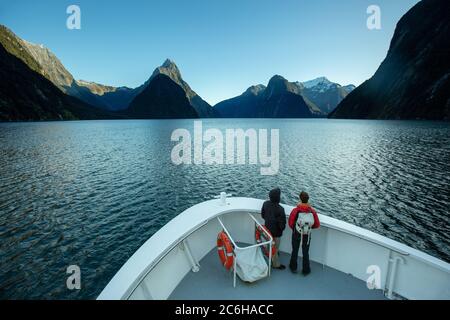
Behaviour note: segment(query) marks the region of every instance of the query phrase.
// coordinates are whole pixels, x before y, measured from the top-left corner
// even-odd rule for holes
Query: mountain
[[[304,98],[306,98],[313,103],[323,112],[327,114],[334,110],[339,103],[356,87],[352,85],[342,86],[340,84],[332,82],[325,77],[320,77],[315,79],[308,81],[300,83],[303,87],[301,93]]]
[[[0,43],[4,45],[8,52],[23,60],[31,69],[37,72],[49,80],[63,92],[80,99],[87,103],[100,108],[114,111],[126,109],[131,101],[139,91],[134,89],[123,87],[119,88],[88,82],[75,80],[72,75],[64,66],[61,62],[49,49],[42,45],[34,44],[20,38],[5,26],[0,25]]]
[[[163,119],[186,118],[198,118],[199,116],[196,110],[191,104],[183,88],[168,76],[161,73],[154,76],[145,88],[131,103],[127,111],[127,113],[130,117],[140,119]]]
[[[109,111],[117,112],[123,115],[126,115],[131,104],[137,96],[144,92],[158,75],[165,75],[174,82],[182,89],[190,105],[195,111],[195,113],[187,112],[183,112],[179,115],[172,115],[175,117],[185,117],[183,116],[208,118],[217,116],[216,111],[194,91],[190,87],[182,78],[180,71],[174,62],[168,59],[159,67],[155,70],[150,78],[142,85],[136,88],[106,86],[93,82],[80,80],[76,80],[53,53],[49,49],[44,46],[31,43],[20,38],[5,26],[0,25],[0,43],[3,44],[7,51],[22,60],[28,67],[49,80],[64,93],[77,98],[90,105]],[[155,98],[156,96],[148,93],[138,99],[133,105],[134,107],[144,104],[143,97],[150,97]],[[163,83],[168,84],[168,82],[158,79],[158,86],[153,86],[153,88],[158,87],[161,92],[165,92],[170,95],[170,92],[161,88]],[[163,98],[159,95],[157,101],[148,101],[151,107],[153,102],[158,103]],[[133,113],[133,116],[142,116],[146,112],[142,113]],[[157,113],[156,111],[155,116],[169,116]],[[172,103],[180,100],[177,98],[172,100]],[[181,105],[179,111],[183,109]],[[169,87],[173,88],[172,83]],[[148,113],[149,116],[153,113]]]
[[[14,44],[6,42],[12,46],[7,50],[4,45],[0,42],[0,121],[64,120],[83,119],[104,119],[115,118],[116,116],[96,108],[81,101],[76,98],[66,95],[50,81],[39,73],[35,71],[40,67],[27,52],[15,52],[22,57],[20,58],[10,53],[10,50],[14,50]],[[35,70],[31,69],[24,61],[28,61]]]
[[[76,89],[74,91],[70,90],[67,93],[89,102],[90,101],[95,105],[111,111],[121,111],[127,109],[129,105],[136,95],[141,92],[142,88],[140,87],[133,89],[125,86],[119,87],[107,86],[93,82],[90,82],[82,80],[76,80],[76,84],[71,87]]]
[[[191,88],[183,79],[179,70],[175,63],[168,59],[161,66],[155,69],[152,75],[146,83],[137,89],[141,92],[133,99],[127,111],[130,117],[147,118],[208,118],[217,116],[216,111],[196,93]],[[169,104],[167,107],[162,104],[162,100]]]
[[[220,116],[224,118],[251,118],[256,117],[262,94],[266,88],[264,85],[257,85],[249,88],[240,96],[225,100],[219,103],[214,106]]]
[[[152,75],[146,84],[152,81],[157,75],[162,74],[167,76],[180,86],[184,91],[187,98],[198,114],[202,118],[208,118],[217,116],[214,109],[195,92],[191,89],[189,85],[184,81],[178,68],[176,64],[170,59],[166,59],[166,61],[159,67],[155,69]]]
[[[303,88],[301,84],[287,81],[283,76],[276,75],[270,79],[267,87],[260,85],[249,87],[242,95],[220,102],[214,106],[220,116],[227,118],[292,118],[315,117],[320,117],[325,115],[319,108],[302,97],[301,93]]]
[[[314,117],[327,114],[333,110],[345,96],[355,88],[353,85],[342,86],[336,83],[331,82],[327,78],[323,77],[304,82],[289,82],[280,76],[276,76],[272,79],[279,79],[281,84],[281,89],[284,86],[285,91],[301,96],[311,112],[310,116]],[[262,93],[267,89],[263,84],[251,87],[240,96],[236,97],[220,102],[214,107],[222,117],[253,117],[261,111],[261,99],[265,99]]]
[[[331,118],[388,119],[419,119],[450,120],[450,0],[422,0],[407,12],[398,22],[386,57],[372,78],[366,81],[347,96],[330,115]]]
[[[356,87],[355,85],[349,84],[351,85],[347,85],[342,87],[345,91],[347,94],[347,95],[355,89]]]

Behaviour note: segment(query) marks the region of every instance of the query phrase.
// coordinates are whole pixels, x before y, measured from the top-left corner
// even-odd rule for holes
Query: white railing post
[[[271,274],[272,258],[272,242],[271,240],[269,247],[269,257],[268,265],[269,267],[268,274],[269,278]]]
[[[184,239],[182,242],[182,249],[183,249],[191,264],[192,268],[193,269],[191,269],[194,273],[199,271],[200,270],[200,266],[198,262],[194,258],[190,249],[189,242],[188,244],[187,239]]]
[[[403,264],[405,264],[405,260],[403,257],[395,256],[397,257],[390,258],[389,261],[392,265],[390,269],[390,275],[389,280],[388,291],[387,295],[388,299],[393,299],[393,294],[395,282],[396,275],[398,262],[399,261]]]
[[[233,277],[233,286],[235,289],[236,285],[236,255],[235,258],[233,262],[233,270],[234,274]]]

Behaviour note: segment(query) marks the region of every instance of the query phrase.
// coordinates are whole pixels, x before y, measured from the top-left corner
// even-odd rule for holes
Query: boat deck
[[[311,273],[305,277],[301,273],[293,274],[288,267],[284,270],[272,270],[271,276],[253,283],[246,283],[237,278],[236,288],[233,288],[233,273],[225,270],[219,261],[217,250],[213,248],[200,262],[200,272],[189,272],[172,293],[169,299],[174,300],[290,300],[308,300],[312,299],[335,300],[349,299],[356,300],[382,300],[386,298],[381,290],[369,290],[364,282],[352,276],[311,261]],[[280,259],[281,263],[288,266],[290,256],[285,253],[280,253]]]

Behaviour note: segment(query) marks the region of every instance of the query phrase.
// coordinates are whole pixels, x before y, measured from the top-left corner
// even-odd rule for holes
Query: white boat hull
[[[219,215],[234,238],[243,243],[254,243],[254,223],[244,223],[247,213],[252,213],[260,220],[259,214],[264,200],[245,198],[229,198],[224,207],[219,200],[210,200],[191,207],[176,217],[144,243],[123,266],[101,293],[98,299],[167,299],[187,274],[198,264],[208,253],[215,248],[217,235],[222,229],[217,219]],[[313,232],[310,253],[311,260],[351,275],[365,282],[379,270],[380,287],[388,298],[400,297],[408,299],[450,299],[450,264],[393,240],[367,230],[327,216],[319,215],[321,222],[321,228]],[[291,248],[291,232],[288,227],[283,235],[280,250],[290,254]],[[291,206],[283,205],[287,214],[292,210]],[[216,293],[211,292],[211,300]]]

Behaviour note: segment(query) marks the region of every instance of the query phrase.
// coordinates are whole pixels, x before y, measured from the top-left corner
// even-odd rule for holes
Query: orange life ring
[[[219,257],[224,267],[228,270],[233,266],[234,260],[233,247],[229,238],[226,233],[223,231],[218,234],[217,241],[217,246]]]
[[[256,242],[259,243],[268,241],[269,239],[266,234],[268,234],[272,236],[270,232],[266,226],[263,226],[264,230],[264,232],[259,225],[258,227],[257,225],[255,232],[255,234]],[[269,257],[269,249],[266,247],[268,246],[263,246],[261,247],[264,254],[268,257]],[[272,242],[272,252],[271,256],[273,257],[276,253],[276,248]],[[264,238],[263,240],[260,238]]]

